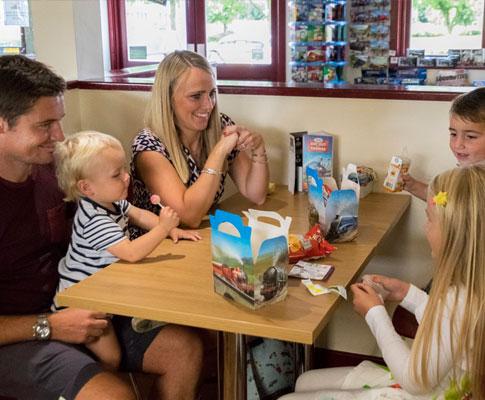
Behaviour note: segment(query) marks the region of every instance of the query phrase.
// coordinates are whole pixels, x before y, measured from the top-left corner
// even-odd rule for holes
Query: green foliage
[[[412,34],[412,37],[438,37],[443,36],[442,34],[429,32],[417,32]]]
[[[428,4],[427,6],[426,0],[414,0],[413,3],[413,8],[415,8],[417,12],[418,16],[418,21],[422,23],[428,23],[429,21],[427,17],[426,13],[428,9]]]
[[[455,26],[461,25],[466,26],[472,24],[475,19],[475,15],[470,0],[416,0],[416,5],[418,12],[425,12],[426,9],[431,8],[439,11],[441,14],[448,31],[451,34]]]
[[[482,34],[482,32],[478,30],[469,30],[471,31],[466,31],[460,34],[460,36],[477,36]]]
[[[210,23],[222,23],[224,28],[224,32],[226,32],[229,24],[235,19],[259,20],[267,18],[264,10],[252,1],[228,0],[209,0],[206,8],[207,12],[207,21]]]

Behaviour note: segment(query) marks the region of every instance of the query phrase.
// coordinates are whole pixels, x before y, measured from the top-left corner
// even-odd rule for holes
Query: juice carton
[[[385,179],[383,185],[385,189],[391,192],[399,192],[403,190],[403,181],[402,176],[408,173],[410,165],[410,159],[406,157],[400,156],[393,156],[389,165],[386,178]]]

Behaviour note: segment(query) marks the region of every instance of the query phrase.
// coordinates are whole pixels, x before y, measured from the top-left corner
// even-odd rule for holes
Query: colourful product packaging
[[[400,156],[393,156],[390,162],[385,180],[384,181],[383,185],[385,189],[391,192],[399,192],[403,190],[403,181],[402,176],[408,173],[410,165],[410,159],[406,157]]]
[[[320,177],[331,177],[333,173],[333,147],[334,139],[332,135],[324,132],[313,132],[303,136],[303,190],[308,192],[307,169],[310,168],[316,170]]]
[[[288,261],[288,234],[291,221],[291,217],[284,218],[275,212],[255,210],[251,209],[243,213],[247,218],[247,225],[245,225],[241,216],[217,209],[214,215],[210,215],[211,231],[211,245],[214,286],[215,292],[227,299],[252,309],[257,309],[267,304],[276,302],[284,299],[287,293]],[[263,221],[269,220],[277,223],[277,225]]]

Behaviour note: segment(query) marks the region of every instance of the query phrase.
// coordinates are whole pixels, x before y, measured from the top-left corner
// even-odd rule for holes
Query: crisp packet
[[[336,248],[325,240],[319,225],[315,224],[304,236],[289,234],[289,263],[295,263],[300,260],[304,260],[317,259],[328,255]]]
[[[300,260],[293,266],[288,275],[291,276],[305,279],[326,280],[330,276],[334,269],[333,265],[325,265],[314,263],[312,263]]]
[[[315,296],[334,292],[341,296],[347,301],[347,293],[346,289],[342,286],[338,285],[334,286],[324,287],[318,284],[314,284],[310,279],[304,279],[300,282],[309,290],[311,294]]]

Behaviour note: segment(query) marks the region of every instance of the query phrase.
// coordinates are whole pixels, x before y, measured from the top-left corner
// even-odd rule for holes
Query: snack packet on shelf
[[[304,236],[299,235],[290,234],[288,239],[289,247],[289,263],[295,263],[301,260],[306,260],[322,258],[330,254],[330,253],[337,248],[333,246],[325,240],[319,225],[315,224]]]
[[[326,265],[308,262],[300,260],[292,267],[289,273],[289,277],[290,276],[296,277],[304,279],[325,280],[329,278],[334,269],[333,265]]]

